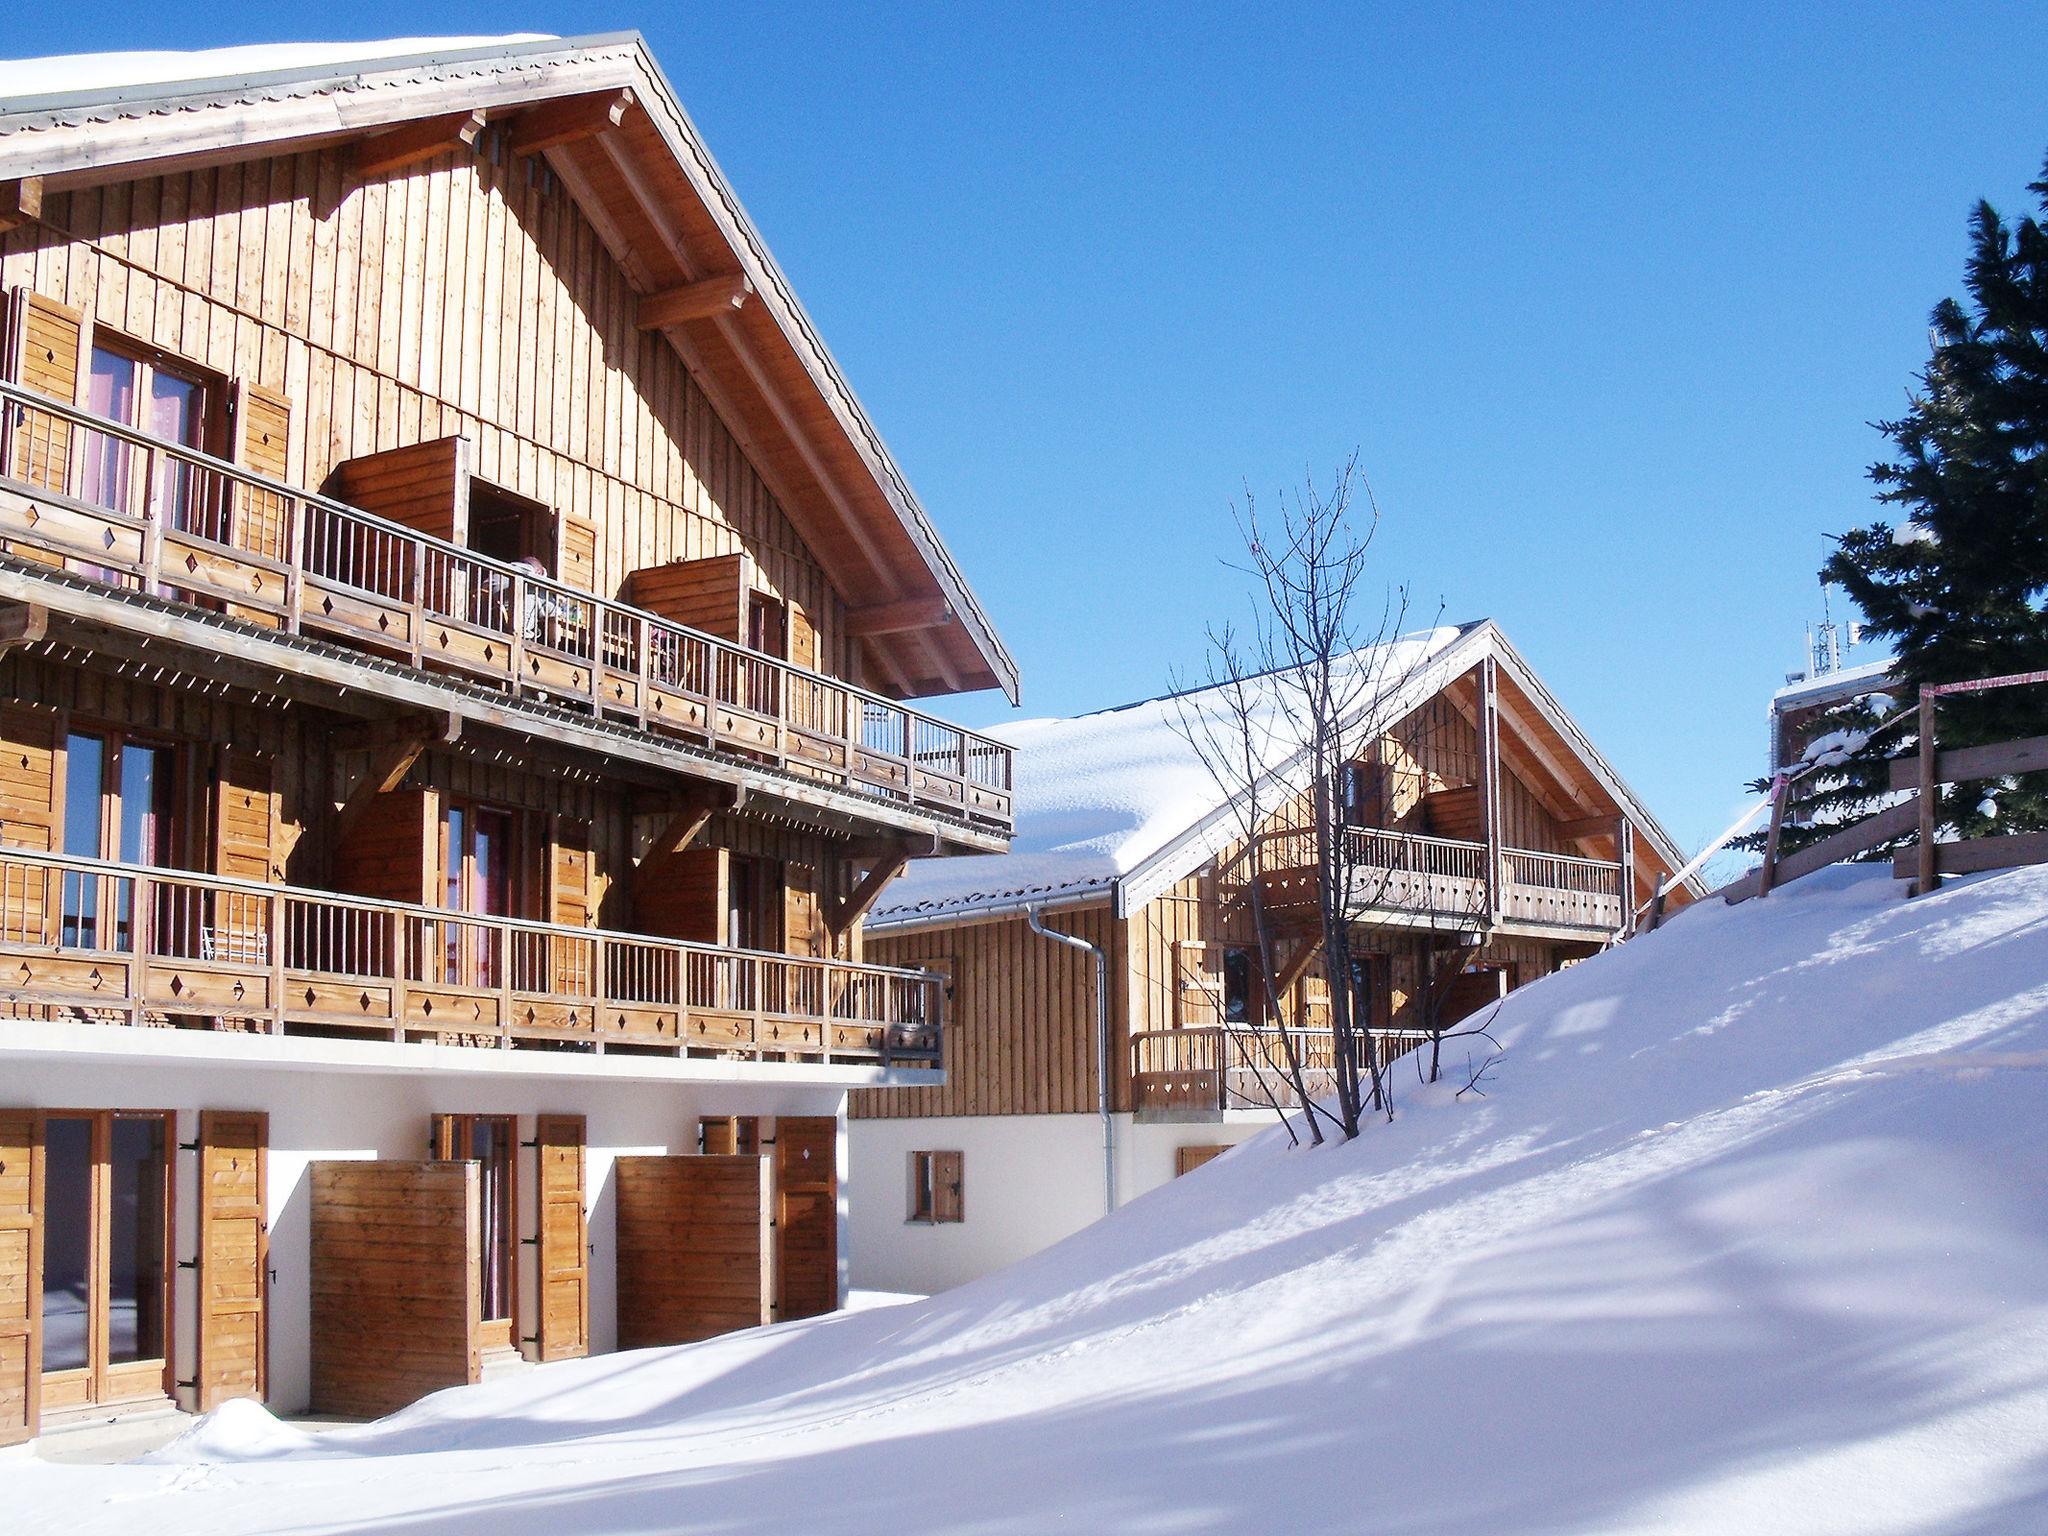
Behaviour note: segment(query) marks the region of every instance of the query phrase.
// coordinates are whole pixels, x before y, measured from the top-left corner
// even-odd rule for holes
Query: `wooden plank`
[[[1916,829],[1919,808],[1912,802],[1902,802],[1784,858],[1778,863],[1775,884],[1785,884],[1871,848],[1889,839],[1906,836]],[[1721,893],[1729,904],[1737,904],[1757,895],[1757,877],[1755,871],[1722,888]]]
[[[2018,867],[2048,862],[2048,832],[2032,832],[1935,843],[1936,867],[1940,874],[1961,874]],[[1895,851],[1893,862],[1894,874],[1901,878],[1914,878],[1920,866],[1919,849],[1915,847]]]
[[[589,1271],[585,1200],[585,1121],[583,1116],[542,1114],[536,1122],[539,1281],[537,1343],[538,1357],[544,1361],[579,1357],[589,1352]]]
[[[774,1160],[776,1313],[781,1320],[820,1315],[838,1308],[838,1188],[836,1162],[838,1123],[834,1117],[776,1117]]]
[[[2048,771],[2048,736],[1939,751],[1935,759],[1935,782],[1945,784]],[[1895,791],[1918,789],[1921,779],[1921,765],[1918,755],[1893,758],[1889,763],[1890,788]]]
[[[12,1445],[35,1437],[40,1416],[43,1222],[42,1116],[30,1108],[0,1107],[0,1445]]]
[[[477,1381],[480,1371],[481,1256],[477,1165],[470,1161],[317,1161],[311,1164],[310,1261],[313,1408],[319,1412],[379,1417],[437,1388]],[[382,1224],[381,1219],[421,1211],[437,1218],[426,1225]]]
[[[261,1112],[235,1112],[202,1110],[199,1127],[199,1170],[198,1331],[195,1375],[197,1410],[205,1413],[232,1397],[264,1399],[267,1386],[268,1322],[267,1115]]]
[[[622,1349],[691,1342],[739,1327],[759,1326],[774,1319],[773,1173],[767,1156],[624,1156],[614,1162],[619,1342]]]

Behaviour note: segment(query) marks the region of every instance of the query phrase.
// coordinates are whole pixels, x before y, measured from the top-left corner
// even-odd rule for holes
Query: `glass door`
[[[436,1155],[444,1159],[473,1160],[479,1164],[481,1341],[485,1347],[512,1346],[515,1311],[515,1204],[514,1157],[517,1143],[515,1118],[504,1115],[451,1115],[439,1117],[435,1135]]]
[[[507,810],[451,801],[447,809],[444,857],[446,909],[481,917],[507,917],[515,915],[515,815]],[[457,922],[449,924],[447,943],[448,980],[454,984],[488,989],[500,985],[504,960],[501,929]]]
[[[45,1243],[42,1298],[44,1407],[51,1409],[152,1399],[168,1393],[167,1365],[170,1349],[169,1158],[170,1116],[160,1112],[52,1112],[45,1120]]]

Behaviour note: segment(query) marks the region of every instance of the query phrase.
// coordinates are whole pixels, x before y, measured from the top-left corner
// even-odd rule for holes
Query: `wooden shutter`
[[[233,461],[271,479],[288,480],[288,444],[292,405],[286,397],[243,379],[233,383]],[[235,546],[263,558],[284,563],[290,560],[287,523],[288,501],[282,494],[242,485],[236,489],[236,519],[231,534]],[[230,607],[236,616],[274,623],[274,617],[261,610]]]
[[[38,1431],[41,1366],[40,1332],[42,1276],[42,1118],[35,1110],[0,1108],[0,1447],[32,1438]]]
[[[818,667],[818,646],[816,629],[809,617],[797,603],[792,601],[787,604],[788,634],[788,659],[793,665],[807,670],[816,671]]]
[[[202,1111],[199,1122],[199,1223],[197,1409],[203,1413],[236,1396],[263,1400],[267,1383],[267,1115],[260,1112]]]
[[[581,1115],[540,1115],[536,1123],[539,1258],[538,1357],[543,1361],[580,1357],[588,1353],[588,1244],[584,1203],[586,1122]]]
[[[822,957],[828,955],[828,937],[824,926],[818,867],[807,863],[789,863],[784,866],[784,910],[783,927],[786,952],[792,955]]]
[[[55,714],[14,705],[0,706],[0,840],[14,847],[49,853],[56,847],[60,809],[58,720]]]
[[[350,826],[335,850],[332,862],[335,887],[342,892],[405,902],[439,905],[445,889],[440,885],[441,837],[438,797],[424,788],[400,788],[376,797]]]
[[[960,1150],[932,1152],[933,1211],[933,1222],[959,1222],[964,1220],[964,1155]]]
[[[711,943],[724,943],[726,850],[692,846],[669,856],[661,880],[652,887],[635,890],[635,907],[639,930],[655,936]]]
[[[642,568],[631,573],[626,586],[627,601],[677,623],[738,645],[745,640],[745,601],[752,584],[752,562],[743,552]]]
[[[597,584],[597,531],[593,525],[573,517],[565,517],[562,526],[559,578],[566,584],[588,591],[595,591]]]
[[[838,1187],[836,1161],[838,1123],[834,1117],[777,1117],[775,1125],[777,1316],[784,1320],[832,1312],[838,1308]]]
[[[266,755],[230,747],[219,754],[214,807],[214,873],[267,884],[282,880],[283,871],[276,857],[277,804],[274,761]]]
[[[81,362],[86,346],[86,325],[82,313],[34,291],[17,290],[10,300],[8,372],[22,387],[71,406],[79,402]],[[70,493],[73,467],[73,430],[68,421],[28,408],[16,412],[8,435],[11,478],[57,493]],[[9,544],[12,554],[47,564],[63,564],[60,557],[21,543]]]
[[[579,929],[592,927],[596,920],[591,824],[587,820],[557,814],[550,817],[547,856],[547,919],[556,924]],[[587,995],[590,981],[590,942],[553,935],[549,940],[552,983],[557,993],[570,996]]]
[[[1227,1144],[1192,1144],[1176,1147],[1176,1177],[1185,1175],[1230,1149]]]

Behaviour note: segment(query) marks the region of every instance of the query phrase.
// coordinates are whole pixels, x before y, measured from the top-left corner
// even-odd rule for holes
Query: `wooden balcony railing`
[[[692,741],[847,791],[1009,832],[1014,769],[1010,747],[871,693],[483,555],[0,381],[0,479],[24,497],[0,497],[0,538],[17,553],[61,561],[73,572],[291,632],[326,636],[414,665],[494,685],[519,698],[570,707]]]
[[[1487,915],[1486,844],[1367,828],[1348,828],[1353,906],[1362,914],[1385,912],[1429,917],[1449,923],[1484,924]],[[1517,849],[1502,849],[1499,872],[1503,921],[1613,933],[1623,926],[1622,872],[1619,863]],[[1304,902],[1312,896],[1315,860],[1311,835],[1300,829],[1282,829],[1263,836],[1260,860],[1270,900]]]
[[[1132,1038],[1133,1112],[1155,1119],[1213,1118],[1226,1110],[1300,1108],[1280,1031],[1247,1025],[1213,1025],[1135,1033]],[[1334,1036],[1329,1029],[1290,1029],[1305,1087],[1311,1097],[1326,1098],[1335,1092]],[[1425,1034],[1382,1031],[1374,1036],[1383,1062],[1408,1051],[1428,1039]]]
[[[339,1034],[484,1046],[601,1050],[623,1047],[741,1058],[927,1064],[940,1060],[941,979],[922,971],[778,955],[628,934],[466,914],[289,887],[0,847],[0,994],[12,1015],[269,1032]]]

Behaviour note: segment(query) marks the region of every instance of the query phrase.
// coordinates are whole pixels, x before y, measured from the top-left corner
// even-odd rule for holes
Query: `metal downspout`
[[[1103,1147],[1104,1209],[1105,1216],[1117,1208],[1117,1188],[1114,1129],[1109,1070],[1109,1001],[1107,956],[1102,948],[1073,934],[1047,928],[1040,922],[1040,907],[1033,906],[1026,909],[1027,921],[1032,931],[1049,940],[1088,952],[1095,961],[1096,1043],[1098,1086],[1098,1106],[1102,1129]]]

